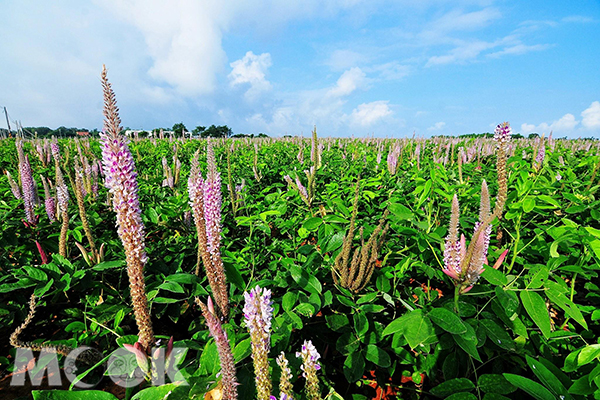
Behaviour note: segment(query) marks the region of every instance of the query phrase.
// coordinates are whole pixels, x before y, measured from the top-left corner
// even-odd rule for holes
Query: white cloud
[[[437,122],[432,126],[428,128],[428,131],[438,131],[443,129],[446,125],[446,123],[444,122]]]
[[[594,101],[588,108],[581,113],[582,118],[582,124],[586,129],[595,130],[600,129],[600,101]]]
[[[235,86],[243,84],[249,84],[250,88],[246,93],[246,97],[252,99],[262,92],[270,90],[271,86],[270,82],[265,78],[268,68],[272,65],[270,53],[264,53],[258,56],[249,50],[242,59],[235,61],[230,64],[232,70],[229,76],[231,86]]]
[[[528,53],[534,51],[540,51],[545,50],[551,47],[550,45],[546,44],[531,45],[527,45],[520,43],[515,45],[507,47],[500,51],[488,54],[488,57],[494,58],[498,58],[505,55],[520,55]]]
[[[350,119],[353,124],[359,125],[364,127],[369,126],[394,113],[390,108],[387,101],[375,101],[373,102],[360,104],[358,107],[353,110],[350,116]]]
[[[147,73],[159,82],[165,82],[177,90],[182,95],[191,96],[212,93],[216,87],[216,73],[224,67],[226,56],[221,44],[223,30],[231,14],[215,0],[202,1],[188,0],[179,0],[172,2],[166,2],[159,0],[132,0],[125,2],[113,0],[109,2],[98,2],[123,20],[135,26],[144,37],[148,54],[153,62]]]
[[[435,65],[441,65],[455,63],[462,63],[469,60],[474,59],[479,56],[482,52],[496,46],[494,43],[482,41],[469,41],[461,44],[453,49],[446,55],[430,57],[425,66],[428,67]]]
[[[367,57],[363,54],[350,50],[341,50],[339,49],[334,51],[329,58],[325,63],[327,65],[334,71],[342,71],[356,66],[367,61]]]
[[[568,134],[573,132],[579,123],[575,118],[573,114],[566,114],[558,120],[555,121],[550,124],[544,122],[536,126],[536,125],[524,123],[521,126],[521,133],[525,135],[532,133],[545,134],[549,134],[551,131],[555,134]]]
[[[402,64],[396,61],[392,61],[384,64],[376,65],[365,70],[379,73],[379,78],[386,80],[399,80],[409,75],[411,71],[411,66]]]
[[[327,95],[333,97],[341,97],[349,95],[357,89],[366,86],[367,81],[365,73],[361,69],[357,67],[353,67],[342,74],[334,87],[327,91]]]

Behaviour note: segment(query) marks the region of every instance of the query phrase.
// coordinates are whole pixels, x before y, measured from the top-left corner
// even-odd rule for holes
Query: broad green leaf
[[[346,378],[350,383],[355,382],[363,376],[365,368],[365,360],[361,352],[354,352],[349,355],[346,359],[343,366],[343,371]]]
[[[486,393],[505,394],[509,394],[518,389],[508,382],[505,377],[499,374],[484,374],[479,377],[478,382],[478,386],[482,391]]]
[[[359,337],[364,336],[367,332],[369,328],[369,322],[367,318],[363,312],[359,311],[353,315],[354,329],[355,327],[356,332]]]
[[[540,329],[545,338],[549,338],[551,331],[551,323],[546,304],[542,297],[536,292],[525,290],[520,292],[520,297],[525,309],[534,322]]]
[[[600,356],[600,344],[595,344],[593,345],[589,345],[581,349],[577,358],[577,363],[578,367],[588,364]]]
[[[446,399],[444,400],[475,400],[479,399],[472,393],[466,392],[459,392],[446,397]]]
[[[464,324],[467,328],[467,332],[463,334],[458,334],[452,335],[456,343],[468,354],[475,359],[481,362],[481,359],[478,353],[477,348],[477,337],[474,328],[469,324]]]
[[[331,315],[327,315],[326,318],[326,322],[329,328],[333,330],[338,332],[340,331],[345,327],[349,326],[349,321],[348,317],[344,314],[333,314]]]
[[[416,309],[408,314],[407,320],[405,322],[405,326],[404,335],[411,349],[414,349],[423,344],[434,335],[434,329],[430,319],[425,315],[421,309]]]
[[[538,400],[557,400],[554,396],[550,391],[540,384],[530,379],[517,375],[506,373],[502,374],[511,384],[524,391],[534,398]]]
[[[96,265],[95,266],[91,268],[96,271],[103,271],[109,269],[117,268],[122,267],[126,264],[124,260],[116,260],[114,261],[106,261]]]
[[[282,306],[284,310],[285,311],[289,311],[292,309],[296,302],[298,297],[297,293],[292,291],[288,291],[283,295],[282,302]]]
[[[526,213],[528,213],[532,211],[535,207],[535,198],[530,196],[527,196],[523,201],[522,206],[523,204],[523,211]]]
[[[232,352],[233,355],[236,363],[238,363],[250,355],[252,350],[251,349],[251,338],[248,338],[243,340],[236,344]]]
[[[532,371],[544,386],[550,390],[555,396],[561,399],[568,400],[572,400],[572,398],[569,394],[567,390],[556,376],[546,368],[543,364],[529,356],[526,356],[527,365],[528,364]]]
[[[303,228],[309,231],[315,231],[323,222],[324,221],[320,218],[316,217],[312,217],[307,220],[303,223]]]
[[[485,265],[484,270],[481,275],[485,279],[490,283],[497,286],[502,286],[507,285],[508,281],[505,275],[499,270],[494,269],[491,265]]]
[[[475,385],[469,379],[463,378],[458,378],[446,381],[430,389],[430,393],[436,396],[441,397],[446,397],[455,393],[460,392],[470,391],[475,389]]]
[[[518,310],[520,303],[518,298],[515,292],[511,290],[505,290],[500,287],[495,287],[495,293],[507,316],[510,317]]]
[[[489,339],[496,345],[506,350],[515,350],[514,342],[513,341],[509,334],[492,320],[488,319],[483,319],[479,322],[484,328]]]
[[[61,390],[35,390],[31,392],[34,400],[80,400],[84,398],[87,400],[118,400],[118,398],[108,392],[93,390],[87,390],[84,392]],[[82,393],[86,394],[82,397]]]
[[[166,281],[159,285],[157,289],[161,289],[175,293],[185,293],[184,289],[179,283],[171,281]]]
[[[376,345],[369,344],[366,349],[365,356],[367,360],[372,362],[378,366],[383,368],[387,368],[391,365],[391,361],[390,357],[387,352],[386,352]]]
[[[437,325],[446,331],[453,334],[461,334],[467,332],[467,328],[463,321],[454,313],[445,308],[433,308],[428,314],[429,318]]]
[[[596,390],[589,381],[589,375],[585,375],[580,378],[574,381],[572,385],[571,385],[568,390],[570,394],[586,396],[593,394]]]
[[[581,312],[577,306],[568,298],[562,293],[554,289],[546,289],[546,294],[550,301],[552,302],[562,309],[567,315],[581,325],[586,331],[588,328],[587,324]]]

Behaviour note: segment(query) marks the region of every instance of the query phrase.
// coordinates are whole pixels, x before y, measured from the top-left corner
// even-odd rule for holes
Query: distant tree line
[[[218,126],[213,124],[208,127],[202,126],[196,126],[193,130],[189,131],[183,123],[177,123],[171,128],[156,128],[151,131],[154,137],[158,136],[161,130],[165,132],[172,132],[177,137],[188,136],[186,137],[206,138],[210,137],[217,138],[226,138],[233,137],[237,138],[244,137],[268,137],[265,133],[253,134],[244,134],[240,133],[234,134],[233,130],[226,125]],[[23,127],[25,137],[49,138],[53,136],[61,138],[80,137],[85,136],[94,137],[98,137],[100,132],[96,129],[89,130],[85,128],[81,128],[61,126],[55,130],[48,127]],[[0,134],[6,137],[9,133],[7,129],[0,128]],[[138,131],[140,137],[148,136],[151,133],[147,131]],[[124,131],[131,130],[127,126]],[[15,135],[14,129],[11,135]]]

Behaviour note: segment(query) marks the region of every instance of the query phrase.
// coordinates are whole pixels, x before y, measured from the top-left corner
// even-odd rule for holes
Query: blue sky
[[[235,133],[266,133],[272,136],[308,134],[315,124],[321,136],[392,137],[447,135],[492,131],[495,125],[508,119],[516,132],[534,132],[573,137],[600,136],[600,2],[596,1],[380,0],[229,0],[132,0],[58,1],[3,1],[3,27],[0,33],[0,106],[7,106],[10,117],[26,126],[71,126],[93,128],[102,126],[102,94],[98,76],[105,63],[119,103],[123,125],[135,129],[165,128],[182,121],[187,127],[228,124]]]

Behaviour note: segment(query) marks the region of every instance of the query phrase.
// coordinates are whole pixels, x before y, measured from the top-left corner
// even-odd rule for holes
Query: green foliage
[[[300,369],[295,353],[304,340],[311,340],[321,355],[320,388],[335,388],[345,399],[373,395],[370,386],[388,387],[402,398],[442,397],[447,399],[580,398],[600,392],[600,310],[600,288],[597,282],[600,265],[600,217],[597,178],[593,172],[599,161],[597,145],[583,141],[556,141],[538,172],[531,165],[537,143],[526,139],[514,140],[515,152],[508,160],[508,198],[503,218],[495,220],[485,270],[473,289],[460,297],[455,309],[453,281],[441,272],[452,197],[456,193],[461,206],[461,233],[470,236],[477,220],[481,180],[487,180],[492,196],[497,190],[493,141],[480,138],[417,140],[402,140],[397,173],[390,175],[384,163],[394,141],[322,139],[322,161],[316,178],[314,200],[308,207],[282,177],[287,174],[302,176],[310,155],[310,141],[299,139],[231,139],[229,127],[194,128],[193,134],[227,139],[213,141],[218,167],[223,177],[226,172],[226,148],[231,148],[232,184],[245,186],[235,196],[239,209],[233,216],[225,182],[223,186],[222,256],[229,286],[233,317],[224,324],[237,365],[238,378],[249,390],[240,391],[240,398],[253,398],[253,375],[249,336],[241,318],[244,292],[257,285],[272,289],[274,302],[270,359],[275,388],[280,372],[274,358],[284,351],[294,372]],[[124,344],[136,341],[123,249],[114,227],[114,213],[105,201],[107,192],[100,181],[98,197],[86,196],[86,209],[97,244],[105,243],[104,262],[89,266],[74,245],[84,238],[75,203],[70,205],[69,250],[66,258],[57,255],[59,223],[49,221],[42,207],[35,209],[41,220],[36,227],[24,227],[22,201],[13,198],[5,175],[0,178],[0,330],[5,338],[26,319],[31,292],[37,295],[39,311],[22,336],[24,340],[57,344],[96,347],[106,355]],[[206,277],[194,275],[197,251],[194,225],[183,215],[189,208],[185,185],[193,152],[206,150],[203,140],[177,140],[182,179],[174,191],[163,186],[162,158],[172,159],[174,142],[141,139],[130,142],[136,165],[149,260],[145,268],[146,286],[157,336],[164,341],[173,335],[177,344],[188,349],[178,365],[189,386],[166,382],[165,386],[132,389],[129,399],[163,398],[171,389],[175,398],[201,397],[217,384],[220,368],[215,345],[193,300],[197,296],[204,300],[211,293]],[[353,211],[354,184],[360,175],[361,188],[353,246],[359,249],[370,238],[387,209],[390,228],[375,261],[372,277],[358,294],[335,285],[331,271],[342,248]],[[0,167],[18,178],[14,140],[3,140],[0,146]],[[32,142],[24,143],[35,173],[54,179],[54,168],[41,162]],[[74,140],[60,140],[61,154],[70,153],[64,170],[72,176],[73,157],[79,157]],[[78,392],[34,391],[34,399],[68,399]],[[83,154],[91,160],[101,156],[98,142],[91,139],[89,148],[80,142]],[[462,164],[463,183],[459,177],[457,159],[461,151],[474,156]],[[48,263],[42,266],[35,240],[51,255]],[[257,182],[253,170],[256,142],[261,180]],[[6,369],[15,352],[0,353],[1,366]],[[300,397],[304,378],[294,378],[294,389]],[[504,250],[509,250],[503,265],[492,267]],[[106,395],[87,390],[86,398]],[[378,146],[382,147],[381,163],[377,162]],[[420,146],[419,167],[414,152]]]

